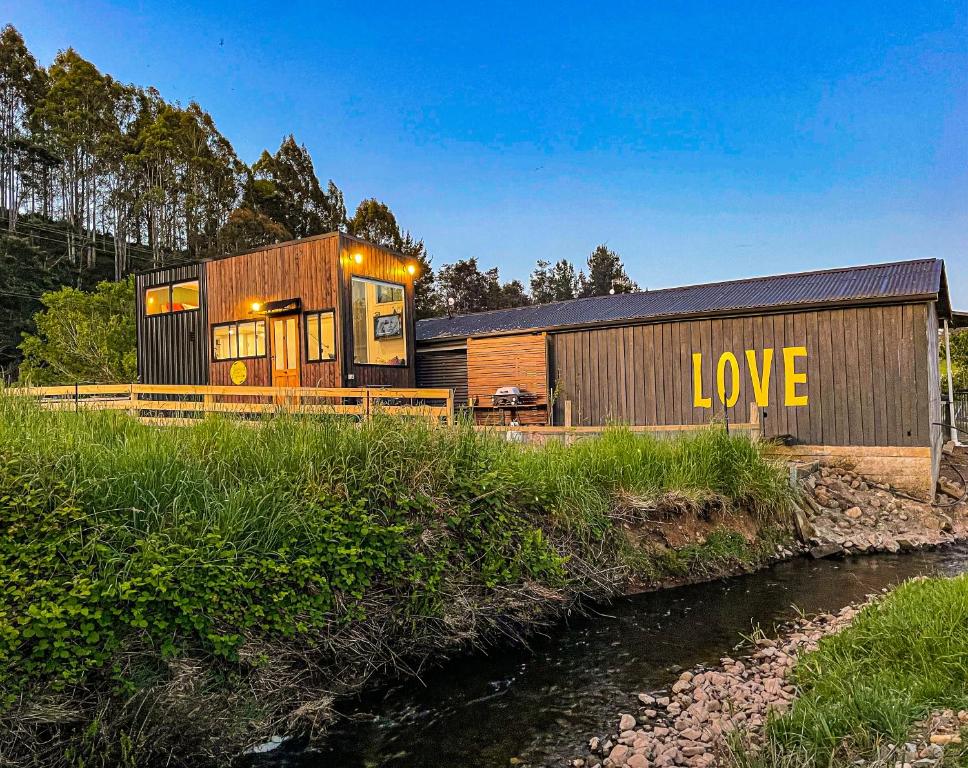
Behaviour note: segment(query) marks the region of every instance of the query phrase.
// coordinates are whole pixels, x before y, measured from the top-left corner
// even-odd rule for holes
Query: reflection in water
[[[508,766],[515,756],[531,766],[561,765],[564,758],[573,756],[587,737],[612,725],[619,712],[635,707],[634,694],[674,682],[678,669],[716,661],[736,647],[756,624],[767,630],[801,612],[814,613],[833,610],[913,575],[934,573],[954,573],[968,570],[968,549],[942,552],[821,561],[797,560],[748,576],[620,599],[596,615],[577,618],[553,628],[549,636],[536,639],[530,649],[502,649],[453,662],[426,676],[421,684],[410,680],[347,706],[326,747],[318,752],[273,759],[273,763],[309,768],[359,768],[370,766],[421,768]]]

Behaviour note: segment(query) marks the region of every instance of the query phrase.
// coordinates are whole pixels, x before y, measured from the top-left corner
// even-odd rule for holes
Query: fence
[[[112,385],[98,384],[6,389],[8,393],[35,398],[43,408],[54,410],[123,410],[151,424],[187,423],[214,412],[242,417],[286,412],[302,414],[343,415],[369,420],[376,412],[397,416],[415,417],[448,424],[454,423],[453,391],[448,389],[408,388],[345,388],[143,385]]]
[[[955,391],[953,401],[954,409],[954,425],[958,430],[958,436],[962,442],[968,442],[968,391]],[[947,423],[949,419],[949,413],[946,406],[943,410],[940,422]],[[947,439],[947,433],[944,438]]]
[[[607,426],[528,426],[478,426],[477,430],[507,433],[508,439],[524,443],[541,444],[550,440],[559,440],[569,444],[579,439],[601,435]],[[750,403],[749,422],[735,423],[717,422],[697,424],[657,425],[635,425],[615,424],[636,434],[650,434],[657,437],[671,438],[708,429],[712,426],[720,426],[731,434],[746,435],[756,441],[762,434],[759,410],[757,405]],[[570,403],[566,402],[566,420],[570,421]]]

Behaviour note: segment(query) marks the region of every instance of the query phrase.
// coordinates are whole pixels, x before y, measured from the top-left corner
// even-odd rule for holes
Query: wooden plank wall
[[[768,406],[760,411],[765,436],[790,435],[805,444],[929,446],[935,405],[929,382],[935,381],[937,343],[931,304],[867,307],[730,318],[705,319],[551,334],[553,384],[559,386],[554,423],[562,424],[564,399],[572,400],[574,424],[591,426],[615,422],[644,425],[704,423],[724,416],[715,385],[716,363],[723,352],[732,351],[740,365],[740,395],[728,414],[731,421],[744,423],[749,417],[749,405],[755,399],[744,350],[754,349],[760,368],[766,346],[774,349]],[[808,405],[790,408],[783,404],[785,391],[783,347],[806,346],[807,357],[796,360],[796,371],[807,373],[807,384],[798,386],[798,393],[808,395]],[[693,406],[692,353],[702,352],[703,394],[713,398],[712,410]]]
[[[547,422],[548,390],[548,341],[545,333],[468,339],[467,346],[468,398],[477,405],[476,412],[481,423],[499,423],[500,419],[489,419],[488,407],[492,404],[492,396],[500,386],[516,386],[529,396],[529,403],[536,408],[523,408],[518,411],[520,423],[542,424]]]
[[[413,387],[415,383],[415,325],[413,279],[406,269],[406,262],[388,250],[344,234],[339,234],[339,267],[342,278],[342,306],[346,308],[341,314],[341,331],[345,341],[343,366],[346,386],[378,386]],[[406,366],[358,365],[353,363],[353,338],[352,293],[351,279],[354,275],[405,285],[405,332],[407,336],[408,357]],[[358,253],[363,256],[362,263],[358,265],[352,257]],[[351,373],[355,378],[349,379]]]
[[[212,325],[224,322],[258,318],[251,311],[251,303],[296,298],[301,298],[303,311],[334,308],[338,310],[338,284],[337,259],[339,236],[335,233],[329,236],[271,246],[259,251],[206,262],[208,322]],[[335,387],[342,386],[338,361],[307,362],[305,353],[304,324],[301,316],[298,323],[300,338],[300,384],[304,386]],[[247,386],[271,386],[270,359],[266,357],[245,360],[248,371]],[[210,361],[210,383],[214,385],[231,385],[229,371],[234,361],[215,361],[208,343],[206,352]],[[338,358],[344,348],[337,337]],[[272,331],[267,322],[267,345]]]

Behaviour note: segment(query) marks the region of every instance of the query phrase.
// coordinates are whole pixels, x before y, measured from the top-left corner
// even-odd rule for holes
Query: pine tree
[[[551,282],[551,275],[549,270],[550,262],[539,259],[530,277],[530,291],[532,300],[538,304],[548,303],[554,300],[554,294]]]
[[[522,283],[516,280],[501,284],[498,268],[493,268],[483,272],[479,269],[477,258],[472,258],[442,266],[438,274],[437,282],[441,307],[459,314],[523,306],[531,303]],[[453,299],[453,305],[448,304],[448,299]]]
[[[626,293],[638,290],[637,284],[629,278],[618,254],[603,244],[597,247],[588,258],[587,263],[588,272],[587,277],[581,273],[579,280],[579,294],[583,297],[608,295],[612,293]]]
[[[386,204],[373,198],[361,200],[353,217],[349,221],[347,227],[350,234],[372,243],[398,250],[402,248],[403,238],[395,216]]]
[[[276,194],[271,205],[259,211],[283,225],[295,238],[300,238],[344,229],[346,216],[342,193],[331,180],[325,192],[321,187],[312,160],[306,147],[297,143],[291,134],[282,141],[274,156],[265,151],[251,169],[255,179],[270,182]]]

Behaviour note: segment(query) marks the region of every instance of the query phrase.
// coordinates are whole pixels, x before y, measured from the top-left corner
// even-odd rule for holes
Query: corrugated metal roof
[[[942,260],[924,259],[781,275],[581,299],[509,309],[423,320],[417,323],[417,340],[425,341],[569,326],[582,326],[630,320],[655,319],[748,310],[775,309],[791,306],[832,304],[936,296],[948,307]]]

